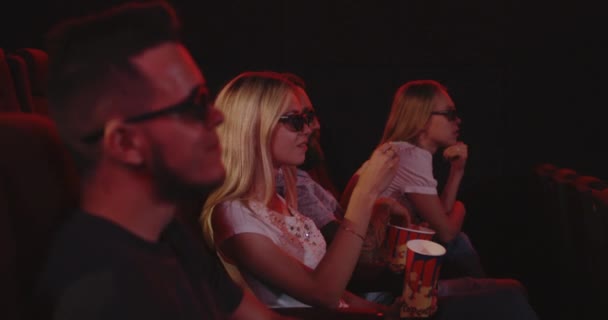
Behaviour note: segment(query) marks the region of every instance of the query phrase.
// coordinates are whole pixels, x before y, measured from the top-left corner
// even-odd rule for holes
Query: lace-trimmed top
[[[266,236],[287,253],[311,269],[315,269],[326,252],[326,244],[324,238],[311,219],[307,218],[294,209],[289,207],[291,215],[287,215],[271,210],[263,203],[251,200],[246,204],[242,201],[230,201],[222,203],[215,213],[215,219],[219,219],[228,228],[222,228],[223,234],[214,233],[214,241],[218,247],[227,239],[235,235],[243,233],[253,233]],[[285,307],[306,306],[306,305],[283,293],[278,289],[260,281],[253,276],[241,270],[242,276],[257,297],[270,307]]]

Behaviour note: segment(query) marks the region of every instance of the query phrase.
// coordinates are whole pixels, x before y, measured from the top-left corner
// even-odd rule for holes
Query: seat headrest
[[[53,234],[70,213],[78,204],[78,178],[71,158],[63,144],[52,121],[41,115],[26,113],[0,113],[0,222],[3,223],[0,251],[0,260],[8,262],[5,276],[13,280],[0,286],[0,294],[9,293],[13,302],[12,309],[1,311],[26,315],[31,308],[30,303],[35,284],[45,260]]]
[[[67,149],[62,142],[53,123],[50,119],[40,115],[23,113],[5,113],[0,115],[0,176],[6,196],[8,210],[16,227],[21,230],[21,225],[29,225],[28,229],[36,229],[35,226],[45,229],[54,221],[78,204],[79,192],[79,181],[76,167]],[[30,234],[29,230],[20,234]]]
[[[11,177],[21,181],[31,177],[32,188],[39,188],[42,178],[52,179],[59,186],[67,186],[65,179],[73,179],[77,176],[74,163],[61,139],[53,122],[50,118],[40,115],[14,112],[0,114],[0,146],[2,150],[0,160],[0,169],[4,178]]]
[[[4,51],[0,47],[0,112],[12,112],[19,111],[20,108],[15,88],[11,74],[10,69],[8,65]]]
[[[8,63],[11,70],[16,95],[19,101],[20,109],[23,112],[34,112],[34,105],[29,76],[28,68],[24,58],[15,54],[8,54],[6,57]]]
[[[33,96],[39,96],[46,97],[47,88],[46,81],[48,73],[48,55],[44,50],[33,48],[22,48],[15,51],[15,53],[24,58],[28,67],[30,83]]]

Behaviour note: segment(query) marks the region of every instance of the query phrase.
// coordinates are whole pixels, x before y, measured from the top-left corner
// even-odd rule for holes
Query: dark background
[[[465,228],[480,252],[484,263],[492,275],[517,277],[529,287],[532,302],[543,316],[556,307],[551,302],[550,266],[542,258],[541,247],[536,245],[545,222],[528,204],[535,195],[528,193],[527,179],[534,165],[545,161],[583,173],[607,179],[604,121],[605,49],[607,17],[599,2],[510,1],[506,0],[420,1],[312,1],[248,0],[216,1],[173,0],[184,23],[184,39],[194,54],[215,93],[231,78],[245,70],[269,70],[294,72],[306,80],[309,93],[322,122],[322,142],[335,183],[341,188],[374,148],[380,137],[394,91],[404,82],[413,79],[435,79],[446,85],[463,119],[462,140],[469,145],[470,159],[460,195],[469,210]],[[27,0],[3,5],[0,17],[0,46],[8,50],[23,47],[43,48],[43,36],[50,26],[61,19],[103,8],[123,1],[47,1],[43,3]],[[437,175],[441,180],[446,164],[438,161]]]
[[[471,148],[471,167],[468,184],[499,174],[519,170],[539,161],[549,161],[576,169],[583,173],[608,178],[608,172],[603,167],[605,153],[601,145],[604,102],[601,95],[605,77],[603,68],[606,15],[598,4],[581,2],[557,3],[546,1],[386,1],[316,1],[246,0],[216,1],[172,0],[184,22],[184,37],[207,77],[212,91],[217,92],[222,85],[242,71],[267,69],[297,73],[307,81],[311,98],[322,120],[324,143],[337,185],[342,186],[379,140],[393,93],[400,84],[412,79],[433,78],[446,85],[463,117],[463,139]],[[65,0],[39,2],[26,0],[7,3],[0,13],[0,46],[6,49],[25,47],[44,47],[43,37],[48,28],[59,20],[122,2],[114,0],[69,1]]]

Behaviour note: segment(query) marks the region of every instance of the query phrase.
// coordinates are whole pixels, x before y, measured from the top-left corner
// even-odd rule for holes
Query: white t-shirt
[[[221,203],[214,213],[216,219],[220,219],[222,224],[229,227],[222,229],[223,234],[214,233],[214,241],[218,247],[227,239],[235,235],[243,233],[253,233],[262,235],[270,239],[287,253],[311,269],[315,269],[326,252],[326,242],[312,220],[302,215],[291,207],[292,216],[288,216],[271,210],[261,202],[251,200],[246,204],[238,200]],[[252,275],[240,270],[242,277],[250,288],[259,299],[270,307],[302,307],[309,306],[284,293],[280,290],[260,281]],[[229,260],[223,259],[225,263],[230,264]]]
[[[416,213],[415,209],[405,195],[407,193],[414,193],[432,195],[437,195],[437,182],[433,174],[433,162],[432,155],[429,151],[416,146],[407,142],[401,141],[391,143],[394,149],[400,157],[399,166],[394,178],[386,189],[382,192],[381,196],[394,198],[407,208],[412,212]]]
[[[433,173],[433,167],[432,154],[428,151],[407,142],[399,141],[397,142],[391,142],[393,149],[400,157],[398,169],[394,177],[386,189],[381,193],[379,197],[388,197],[396,200],[410,211],[413,224],[418,224],[423,221],[405,194],[410,193],[415,193],[433,195],[437,195],[437,182],[434,178]],[[390,218],[387,211],[382,210],[375,211],[371,218],[362,249],[362,252],[359,258],[359,262],[367,264],[385,263],[381,248],[385,239],[386,233],[386,228]]]

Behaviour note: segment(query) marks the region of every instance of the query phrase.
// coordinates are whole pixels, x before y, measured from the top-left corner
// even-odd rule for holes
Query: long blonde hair
[[[447,92],[446,88],[435,80],[415,80],[404,83],[395,93],[391,109],[380,144],[393,141],[406,141],[414,144],[419,134],[422,130],[430,117],[433,108],[432,103],[435,96],[441,92]]]
[[[215,248],[211,218],[216,205],[226,201],[241,200],[246,205],[249,200],[257,200],[267,204],[276,191],[273,170],[273,163],[271,151],[272,135],[280,117],[287,109],[290,96],[295,94],[296,87],[279,74],[272,72],[246,72],[239,75],[222,88],[216,99],[215,106],[224,113],[225,119],[224,123],[218,127],[218,133],[222,147],[222,158],[226,171],[226,177],[222,185],[207,198],[201,217],[201,221],[206,242],[211,248]],[[285,177],[286,191],[286,199],[289,205],[296,208],[295,173],[293,169],[285,167],[282,171]]]

